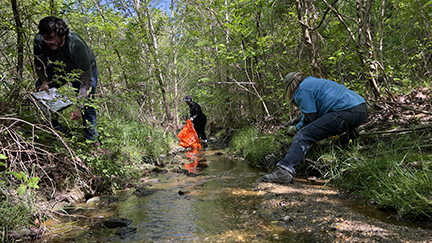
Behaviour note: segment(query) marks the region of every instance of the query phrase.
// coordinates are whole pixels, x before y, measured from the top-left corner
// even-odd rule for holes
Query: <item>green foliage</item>
[[[257,132],[256,128],[252,126],[248,126],[240,129],[234,133],[233,137],[230,143],[230,149],[237,150],[246,159],[254,166],[264,167],[265,163],[264,161],[264,157],[269,154],[273,154],[280,158],[281,152],[281,147],[279,141],[279,134],[265,134]]]
[[[31,205],[26,204],[22,201],[16,201],[10,200],[8,198],[0,200],[0,229],[4,232],[0,237],[1,242],[12,242],[10,237],[12,234],[12,230],[20,229],[24,227],[29,228],[30,223],[29,222],[29,218],[33,212]]]
[[[2,114],[19,114],[25,121],[39,123],[22,116],[21,106],[24,102],[19,97],[34,91],[32,43],[38,21],[48,13],[65,19],[71,29],[79,33],[96,54],[99,74],[98,97],[94,103],[98,112],[98,131],[103,147],[111,152],[97,156],[91,153],[91,142],[83,140],[81,121],[60,120],[67,123],[70,132],[61,135],[73,151],[87,164],[94,174],[101,177],[108,187],[111,183],[119,187],[131,167],[141,162],[143,155],[155,159],[168,152],[175,139],[173,133],[182,119],[172,121],[171,117],[177,117],[189,112],[176,102],[189,93],[196,99],[208,116],[209,123],[220,129],[258,121],[268,114],[278,119],[289,120],[298,110],[284,100],[280,82],[289,71],[301,70],[310,75],[316,69],[311,64],[310,46],[304,35],[295,4],[284,1],[228,1],[186,0],[177,2],[172,16],[157,9],[146,9],[148,2],[141,1],[139,8],[131,4],[123,4],[118,1],[66,0],[41,1],[24,0],[19,2],[17,12],[13,12],[10,4],[3,4],[0,10],[4,32],[1,36],[0,69],[2,76],[0,83],[0,105]],[[430,24],[432,9],[431,1],[426,2],[407,0],[400,1],[390,0],[381,9],[380,2],[373,2],[370,11],[370,30],[364,29],[356,23],[362,13],[349,1],[340,1],[334,6],[347,22],[347,26],[331,11],[324,17],[327,5],[320,1],[312,2],[321,26],[310,26],[317,35],[316,65],[322,69],[322,75],[355,90],[367,98],[371,90],[367,69],[371,63],[378,62],[376,73],[379,87],[385,97],[388,90],[394,94],[405,94],[420,86],[430,87],[432,42]],[[375,200],[379,200],[379,205],[393,207],[403,212],[431,198],[419,188],[430,179],[429,166],[426,162],[421,170],[406,167],[406,161],[415,160],[413,154],[392,153],[391,157],[379,156],[371,158],[354,148],[348,153],[331,144],[322,154],[308,154],[318,159],[317,167],[324,175],[344,178],[346,184]],[[236,132],[231,145],[255,165],[262,165],[264,155],[274,153],[279,159],[282,155],[279,143],[289,143],[290,138],[261,132],[252,126],[247,126]],[[10,189],[24,195],[37,187],[38,179],[16,171],[12,173],[22,186]],[[64,146],[50,134],[37,131],[29,140],[54,146],[57,152],[65,152]],[[415,182],[411,192],[404,181],[397,183],[406,193],[417,200],[405,205],[391,197],[402,193],[394,185],[398,178],[410,179]],[[24,49],[19,54],[17,48],[16,18],[22,20]],[[75,103],[80,103],[71,87],[65,87],[63,91]],[[382,151],[397,150],[396,143],[389,147],[379,144]],[[368,39],[361,33],[368,33],[372,39],[371,45],[359,45]],[[71,73],[65,81],[75,81],[80,73]],[[315,23],[314,13],[309,14],[306,25]],[[23,70],[16,70],[19,57],[23,57]],[[377,187],[369,182],[380,181],[385,186]],[[374,188],[377,194],[367,191],[367,187]],[[422,211],[412,210],[413,214],[422,215]],[[353,32],[356,40],[351,38],[348,28]],[[0,166],[4,164],[1,157]]]
[[[121,154],[125,155],[127,159],[134,163],[139,163],[143,156],[149,156],[154,159],[158,158],[161,155],[169,152],[174,141],[173,136],[169,133],[164,135],[164,130],[152,127],[147,123],[130,120],[124,120],[116,118],[108,120],[104,118],[99,119],[101,125],[99,131],[101,140],[110,150],[117,151]]]
[[[28,176],[22,171],[18,172],[12,171],[3,171],[0,176],[0,230],[5,233],[0,238],[2,242],[8,242],[9,238],[9,231],[13,229],[19,229],[25,226],[28,228],[29,224],[29,220],[35,211],[37,211],[34,207],[35,190],[39,188],[38,184],[39,180],[39,177]],[[22,183],[16,188],[12,182],[13,179],[17,180]],[[0,153],[0,160],[6,160],[8,157]],[[4,162],[0,162],[0,165],[5,166]],[[10,174],[13,178],[9,178]],[[16,191],[19,197],[16,196]]]
[[[394,209],[400,218],[432,217],[432,212],[431,208],[432,200],[432,186],[431,182],[432,178],[432,155],[428,153],[422,154],[416,151],[419,147],[419,141],[413,142],[406,138],[394,139],[391,143],[380,142],[370,145],[375,151],[362,152],[359,148],[354,146],[347,150],[341,150],[334,147],[326,152],[320,159],[318,166],[322,165],[321,170],[325,172],[324,176],[328,176],[340,186],[344,188],[360,194],[367,200],[374,203],[379,208]],[[328,170],[323,170],[324,164]]]

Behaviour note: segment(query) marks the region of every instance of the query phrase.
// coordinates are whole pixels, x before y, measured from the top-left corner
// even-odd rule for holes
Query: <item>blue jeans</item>
[[[97,140],[98,133],[96,127],[97,123],[96,118],[96,111],[94,107],[90,105],[85,105],[82,117],[84,128],[84,133],[87,139],[92,140]],[[88,99],[91,104],[96,90],[98,79],[98,71],[95,67],[92,71],[92,77],[90,94]],[[52,81],[52,76],[53,70],[52,66],[48,65],[47,70],[48,80]],[[49,82],[49,88],[59,88],[63,85],[56,82]],[[80,82],[77,81],[72,84],[74,88],[76,88],[78,93]],[[36,83],[36,91],[41,86],[42,82],[38,79]]]
[[[366,120],[368,113],[367,105],[364,103],[346,110],[333,112],[328,113],[317,119],[311,123],[301,128],[296,135],[293,142],[285,156],[277,165],[278,166],[289,171],[293,174],[295,174],[295,169],[294,167],[301,163],[308,150],[313,143],[332,136],[341,134],[345,132],[351,133]]]

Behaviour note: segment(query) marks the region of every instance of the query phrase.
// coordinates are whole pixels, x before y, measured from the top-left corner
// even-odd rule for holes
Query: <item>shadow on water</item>
[[[305,234],[295,234],[270,222],[261,215],[259,210],[261,202],[259,192],[254,189],[253,183],[262,176],[259,169],[251,167],[243,160],[222,155],[219,151],[210,150],[208,151],[186,151],[183,165],[189,173],[177,173],[173,172],[161,174],[145,183],[145,187],[151,189],[151,193],[141,196],[134,194],[134,190],[125,190],[117,194],[118,202],[106,207],[98,208],[92,207],[85,203],[80,205],[83,209],[86,219],[61,224],[49,227],[51,232],[45,242],[310,242],[309,236]],[[125,218],[131,220],[130,228],[134,229],[133,234],[119,234],[112,230],[92,230],[91,224],[100,219],[111,217]]]

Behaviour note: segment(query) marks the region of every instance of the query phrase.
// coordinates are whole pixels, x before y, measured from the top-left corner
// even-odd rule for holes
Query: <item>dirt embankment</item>
[[[432,242],[432,225],[428,228],[421,228],[413,225],[409,226],[405,225],[401,222],[395,224],[396,220],[379,220],[377,216],[386,217],[385,215],[377,215],[367,216],[366,211],[361,213],[347,205],[347,201],[341,193],[334,189],[326,186],[322,183],[314,183],[299,179],[295,179],[294,184],[288,185],[282,185],[257,181],[254,188],[259,191],[263,198],[261,212],[272,221],[288,230],[298,236],[298,241],[311,242]]]

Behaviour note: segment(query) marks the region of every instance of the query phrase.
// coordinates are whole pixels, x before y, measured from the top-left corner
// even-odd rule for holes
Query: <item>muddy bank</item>
[[[384,222],[375,218],[357,212],[346,205],[345,197],[336,190],[332,188],[323,186],[323,183],[313,183],[298,179],[295,179],[294,184],[288,185],[281,185],[269,183],[263,183],[258,179],[254,186],[262,200],[261,207],[261,213],[270,219],[272,223],[280,226],[297,235],[297,240],[307,242],[432,242],[432,230],[393,224]]]

